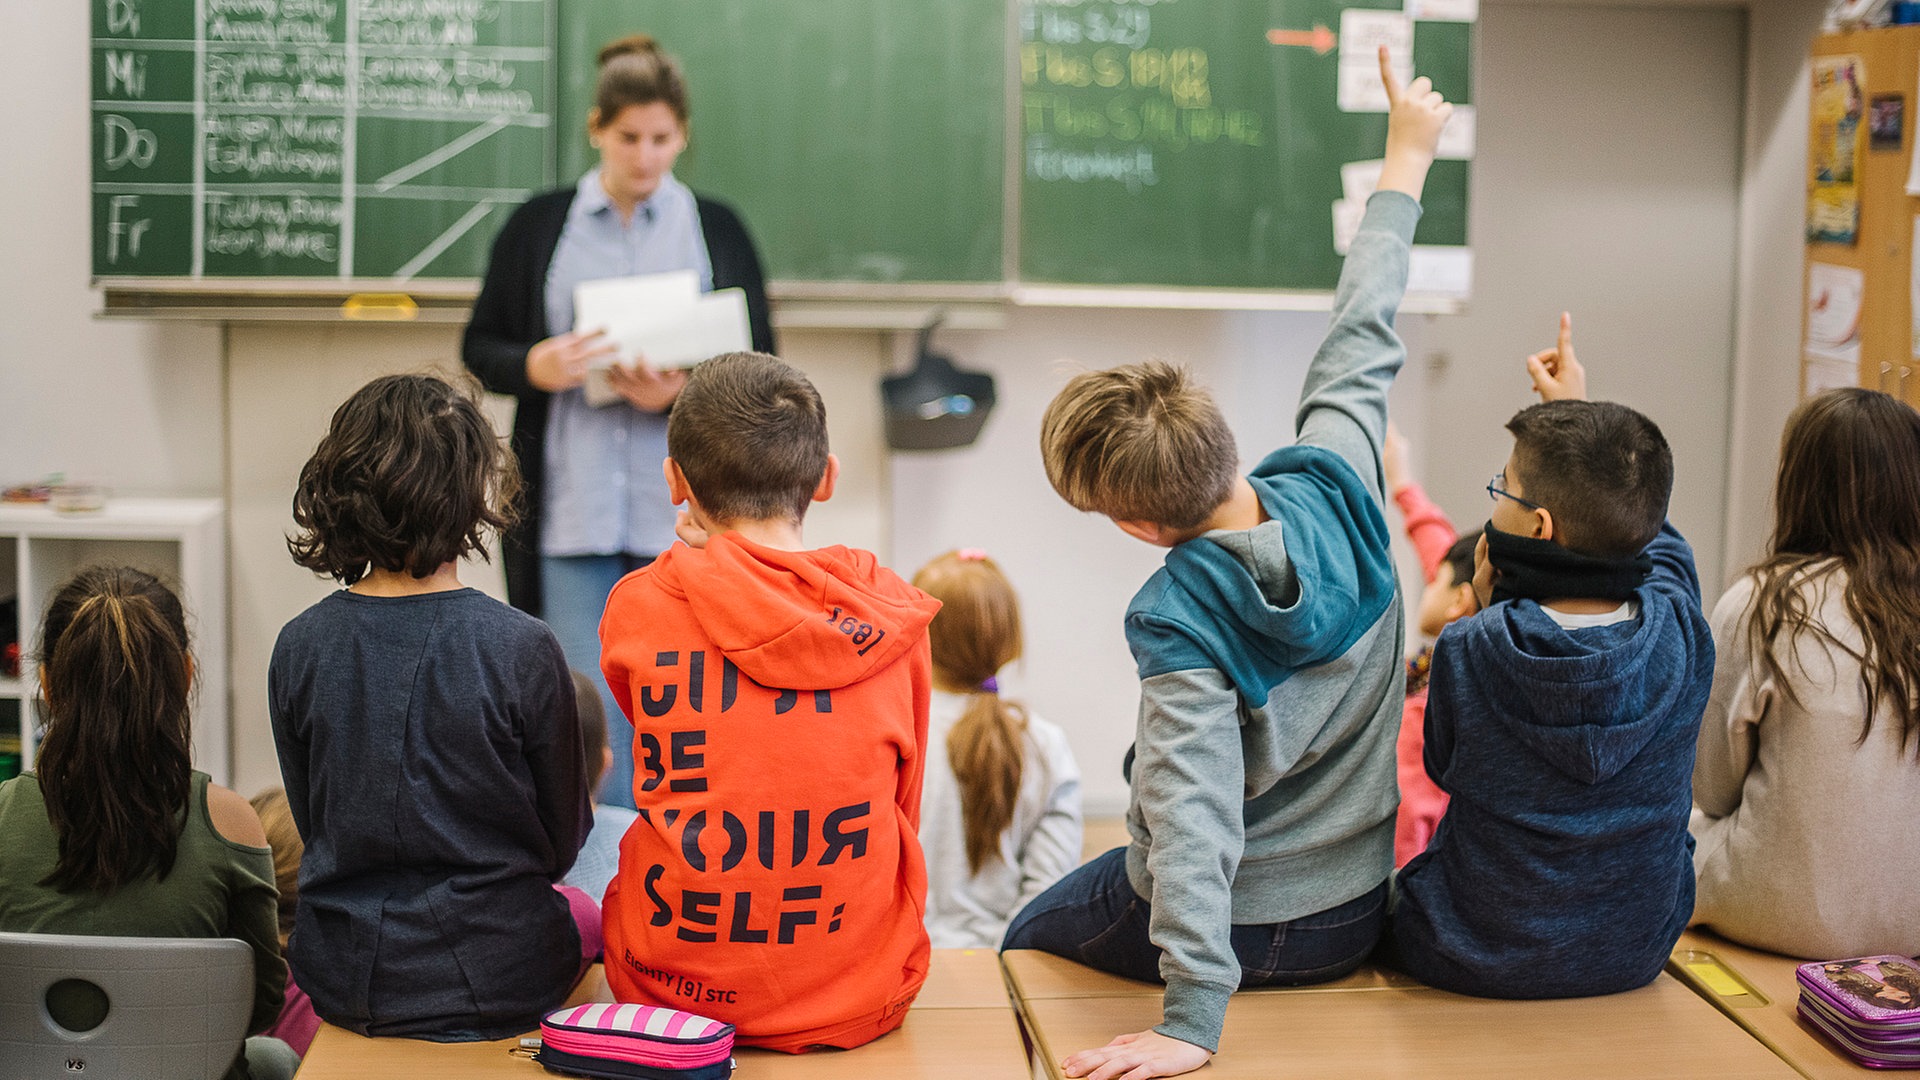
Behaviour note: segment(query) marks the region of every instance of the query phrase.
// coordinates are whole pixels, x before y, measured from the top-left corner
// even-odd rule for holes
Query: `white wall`
[[[57,472],[103,479],[121,493],[217,494],[221,487],[220,361],[218,328],[197,325],[96,322],[90,315],[98,307],[90,287],[89,3],[0,3],[0,147],[0,188],[8,203],[0,227],[0,483],[14,483]]]
[[[1500,3],[1482,7],[1478,155],[1470,229],[1478,256],[1474,296],[1468,315],[1433,320],[1424,408],[1424,476],[1433,497],[1463,522],[1482,523],[1488,514],[1487,478],[1504,464],[1513,443],[1503,424],[1516,410],[1535,401],[1521,363],[1527,354],[1552,345],[1560,311],[1573,312],[1577,349],[1588,369],[1591,394],[1637,407],[1660,425],[1676,458],[1671,517],[1693,544],[1705,589],[1717,594],[1722,547],[1728,397],[1735,316],[1735,246],[1740,194],[1743,15],[1729,8],[1636,10],[1630,19],[1614,8]]]
[[[1757,0],[1752,10],[1748,41],[1741,210],[1738,249],[1740,291],[1732,391],[1724,568],[1729,578],[1760,557],[1771,529],[1771,492],[1784,422],[1799,396],[1799,352],[1803,299],[1804,227],[1810,84],[1809,50],[1819,28],[1823,5],[1794,0]]]

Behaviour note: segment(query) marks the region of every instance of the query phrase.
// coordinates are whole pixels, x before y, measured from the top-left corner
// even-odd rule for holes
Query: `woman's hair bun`
[[[660,50],[658,43],[650,34],[636,33],[609,43],[602,47],[597,56],[597,65],[603,67],[613,60],[624,56],[643,54],[658,54]]]

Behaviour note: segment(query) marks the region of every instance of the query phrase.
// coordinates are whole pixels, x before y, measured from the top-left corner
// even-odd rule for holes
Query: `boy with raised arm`
[[[1570,321],[1563,315],[1557,346],[1527,359],[1541,402],[1508,421],[1515,448],[1488,488],[1493,511],[1476,554],[1475,588],[1482,610],[1448,626],[1436,643],[1426,718],[1427,771],[1452,799],[1431,843],[1401,871],[1385,959],[1432,986],[1502,999],[1601,995],[1636,988],[1657,978],[1692,912],[1695,883],[1688,826],[1694,748],[1711,687],[1714,652],[1690,547],[1665,519],[1674,468],[1669,446],[1653,421],[1625,405],[1585,401],[1585,375],[1572,350]]]
[[[1217,1050],[1229,996],[1239,986],[1317,983],[1359,966],[1379,939],[1393,859],[1396,737],[1403,698],[1403,619],[1381,501],[1387,390],[1405,355],[1391,322],[1403,293],[1423,182],[1451,109],[1422,77],[1402,91],[1380,51],[1390,107],[1385,165],[1336,290],[1332,327],[1309,369],[1297,419],[1299,439],[1239,477],[1234,441],[1213,401],[1178,369],[1152,362],[1080,375],[1057,395],[1043,420],[1042,449],[1051,483],[1069,504],[1106,515],[1128,534],[1172,551],[1128,607],[1126,633],[1142,682],[1128,818],[1131,843],[1079,868],[1030,904],[1009,929],[1003,948],[1038,948],[1122,975],[1167,983],[1161,1024],[1065,1058],[1066,1076],[1139,1080],[1198,1069]]]
[[[927,629],[940,604],[885,569],[869,551],[805,545],[801,526],[808,504],[830,497],[837,474],[820,397],[805,375],[769,355],[737,352],[705,361],[690,376],[668,422],[665,473],[672,501],[686,506],[678,531],[692,546],[676,545],[614,587],[601,624],[602,670],[623,714],[634,723],[636,821],[627,831],[604,903],[606,973],[617,1000],[684,1009],[735,1024],[741,1043],[789,1052],[860,1045],[900,1026],[929,969],[929,937],[923,925],[927,876],[917,834],[932,681]]]

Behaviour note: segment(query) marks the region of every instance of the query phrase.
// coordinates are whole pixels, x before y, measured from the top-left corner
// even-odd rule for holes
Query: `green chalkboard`
[[[577,176],[592,164],[583,124],[592,100],[595,56],[603,43],[636,32],[650,33],[684,62],[692,103],[691,141],[677,171],[695,190],[733,203],[747,221],[772,278],[872,282],[997,282],[1003,279],[1007,0],[561,0],[560,158],[565,175]]]
[[[553,181],[552,0],[93,0],[92,85],[93,270],[100,277],[293,278],[391,279],[470,277],[481,273],[493,234],[514,206]]]
[[[1406,20],[1400,0],[1211,0],[1077,5],[1028,0],[1019,4],[1019,131],[1023,161],[1019,233],[1021,277],[1026,281],[1086,284],[1328,289],[1336,283],[1341,263],[1334,241],[1334,204],[1343,197],[1341,165],[1381,157],[1386,131],[1385,113],[1343,110],[1341,80],[1356,98],[1379,84],[1374,41],[1383,20],[1345,14],[1354,9],[1390,9],[1386,25],[1411,37],[1415,67],[1454,103],[1471,103],[1471,23]],[[1429,179],[1417,244],[1465,245],[1467,163],[1439,161]]]
[[[920,286],[1066,285],[1328,290],[1340,272],[1336,218],[1354,222],[1361,199],[1341,167],[1380,157],[1385,135],[1372,42],[1390,39],[1455,103],[1471,105],[1475,24],[1443,17],[1475,6],[1466,0],[501,0],[92,0],[93,269],[98,277],[386,279],[475,278],[506,215],[532,192],[577,178],[594,163],[584,129],[600,45],[633,32],[651,32],[684,61],[693,100],[692,138],[678,171],[697,191],[734,203],[754,234],[770,277],[784,281]],[[1457,158],[1434,164],[1416,243],[1436,253],[1465,253],[1470,163]]]

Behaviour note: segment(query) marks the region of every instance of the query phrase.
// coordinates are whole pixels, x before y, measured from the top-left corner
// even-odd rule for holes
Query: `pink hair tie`
[[[987,552],[981,548],[964,548],[956,550],[955,557],[961,561],[983,561],[987,559]]]

